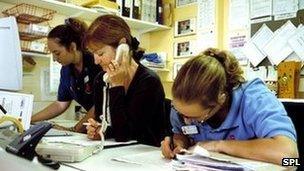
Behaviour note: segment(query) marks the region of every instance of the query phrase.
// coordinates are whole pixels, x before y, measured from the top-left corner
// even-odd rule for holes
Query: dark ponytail
[[[88,27],[84,22],[79,20],[75,18],[69,18],[65,20],[65,24],[57,26],[50,31],[47,38],[50,39],[50,38],[59,39],[59,44],[63,45],[68,50],[72,42],[76,43],[77,49],[78,50],[83,51],[84,49],[82,45],[82,42],[84,38],[85,33]]]
[[[141,59],[142,58],[144,53],[144,49],[140,48],[139,46],[140,42],[134,37],[132,37],[131,44],[131,48],[133,55],[133,59],[138,63]]]

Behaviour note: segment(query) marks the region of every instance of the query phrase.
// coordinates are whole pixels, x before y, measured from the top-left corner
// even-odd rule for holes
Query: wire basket
[[[41,41],[28,41],[20,40],[21,50],[27,52],[32,52],[37,53],[46,54],[50,53],[47,47],[46,48],[46,43]]]
[[[25,40],[30,41],[39,39],[44,38],[46,37],[50,29],[50,27],[48,26],[34,24],[30,24],[18,23],[18,27],[20,38],[21,40]]]
[[[51,20],[53,17],[53,15],[56,11],[43,8],[28,4],[22,3],[23,4],[18,4],[13,7],[2,12],[4,15],[9,16],[15,16],[16,18],[18,23],[23,23],[27,24],[32,23],[40,23],[42,22]]]

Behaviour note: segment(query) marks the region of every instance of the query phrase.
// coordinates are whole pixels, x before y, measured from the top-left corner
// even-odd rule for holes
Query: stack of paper
[[[174,170],[175,169],[179,169],[175,167],[177,166],[187,170],[203,170],[203,169],[215,171],[216,170],[232,170],[236,171],[240,170],[247,170],[243,166],[233,162],[227,160],[219,159],[211,157],[207,157],[196,154],[191,154],[189,155],[177,155],[177,160],[182,164],[180,165],[173,165]]]

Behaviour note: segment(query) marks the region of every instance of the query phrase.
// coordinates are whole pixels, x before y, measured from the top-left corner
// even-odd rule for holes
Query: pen
[[[173,136],[170,136],[170,148],[173,152],[174,148],[174,143]],[[175,160],[177,159],[175,154],[173,157],[174,161]]]
[[[7,112],[2,105],[0,105],[0,109],[5,115]]]
[[[86,122],[82,124],[85,126],[92,125],[90,123]],[[99,123],[96,124],[99,126],[101,126],[101,124]]]

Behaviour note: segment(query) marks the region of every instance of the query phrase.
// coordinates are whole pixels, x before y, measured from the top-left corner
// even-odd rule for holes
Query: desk
[[[98,170],[107,171],[124,171],[128,170],[133,171],[162,171],[171,170],[170,160],[164,159],[161,157],[161,153],[159,148],[138,144],[140,145],[133,145],[129,146],[112,148],[103,150],[99,153],[92,156],[79,163],[67,163],[67,164],[82,170],[91,171],[100,171]],[[229,159],[233,161],[240,162],[246,162],[256,168],[255,170],[263,171],[276,170],[282,170],[287,169],[280,166],[267,163],[247,160],[233,157],[222,154],[214,153],[210,154],[219,157]],[[123,158],[129,160],[136,161],[133,163],[121,162],[112,160],[114,158]],[[62,165],[58,171],[65,171],[76,170],[67,166]],[[145,162],[147,164],[141,164]]]

